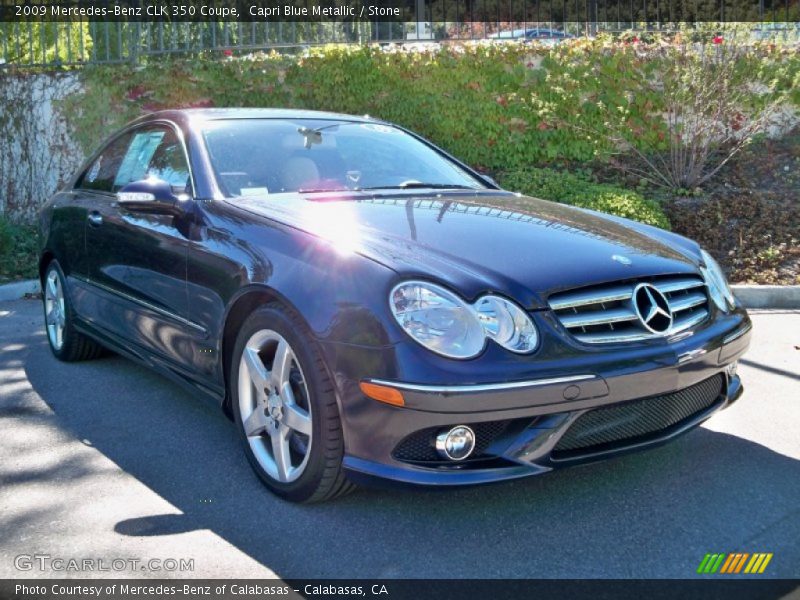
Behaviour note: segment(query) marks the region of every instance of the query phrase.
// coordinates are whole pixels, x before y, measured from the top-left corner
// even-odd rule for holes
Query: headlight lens
[[[472,306],[448,290],[431,283],[419,281],[410,281],[395,286],[390,295],[390,304],[393,315],[402,328],[417,342],[436,353],[453,358],[471,358],[478,355],[483,349],[487,338],[491,338],[504,347],[516,353],[531,353],[538,345],[538,336],[534,325],[526,313],[515,304],[503,298],[489,295],[482,297]]]
[[[722,270],[718,263],[704,250],[701,250],[701,256],[705,266],[700,265],[701,271],[708,287],[712,299],[719,309],[726,312],[735,307],[735,299]]]
[[[474,306],[486,335],[508,350],[518,353],[529,353],[535,349],[538,343],[538,336],[535,326],[526,313],[517,305],[502,297],[487,295],[479,299]]]

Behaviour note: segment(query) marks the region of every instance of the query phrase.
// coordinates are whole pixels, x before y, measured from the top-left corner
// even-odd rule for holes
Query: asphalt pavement
[[[342,499],[322,505],[295,506],[276,499],[257,481],[240,449],[234,426],[220,411],[149,370],[117,356],[76,364],[60,364],[48,350],[38,300],[0,302],[0,578],[83,576],[357,578],[545,577],[690,578],[706,553],[772,552],[774,556],[763,576],[800,578],[800,311],[755,311],[753,345],[740,366],[746,392],[740,401],[693,432],[662,448],[505,484],[444,491],[362,489]],[[81,571],[53,569],[53,559],[89,559],[93,568]],[[182,560],[192,571],[181,571],[166,559]]]

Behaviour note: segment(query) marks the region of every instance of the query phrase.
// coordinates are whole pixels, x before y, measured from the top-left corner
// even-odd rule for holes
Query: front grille
[[[564,458],[565,454],[580,454],[606,450],[646,440],[656,434],[677,425],[714,405],[724,390],[724,377],[720,374],[692,386],[676,392],[598,409],[591,410],[578,418],[561,438],[554,448],[554,458]]]
[[[709,313],[708,298],[704,282],[699,276],[673,276],[590,287],[552,295],[548,300],[550,307],[564,327],[578,340],[585,343],[605,343],[637,341],[675,334],[693,327],[706,319]],[[634,291],[639,283],[651,283],[666,299],[673,316],[672,328],[662,333],[654,333],[647,329],[638,317],[633,300]]]
[[[435,441],[437,433],[447,428],[441,427],[422,429],[406,437],[398,444],[393,453],[394,458],[401,461],[419,463],[449,463],[453,462],[442,458],[435,449]],[[476,447],[468,460],[484,458],[483,454],[488,446],[507,429],[510,421],[495,421],[469,424],[476,436]]]

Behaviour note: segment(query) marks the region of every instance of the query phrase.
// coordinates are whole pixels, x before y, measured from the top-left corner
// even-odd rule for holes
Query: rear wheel
[[[75,329],[73,310],[65,286],[65,279],[62,271],[57,261],[53,260],[48,265],[43,282],[43,302],[46,330],[50,348],[55,357],[62,361],[71,362],[91,359],[100,356],[104,351],[103,347]]]
[[[232,407],[249,462],[263,482],[280,497],[297,502],[313,502],[326,500],[350,491],[353,486],[346,480],[342,468],[344,449],[342,430],[334,390],[318,350],[309,339],[303,323],[279,305],[271,304],[253,313],[245,322],[238,335],[231,366],[231,389]]]

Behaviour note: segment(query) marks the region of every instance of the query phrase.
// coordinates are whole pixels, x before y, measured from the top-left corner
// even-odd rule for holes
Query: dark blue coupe
[[[55,357],[67,361],[91,358],[108,349],[141,362],[217,402],[236,422],[249,462],[271,491],[292,501],[322,501],[348,491],[356,481],[377,478],[439,486],[481,483],[521,477],[663,443],[690,429],[739,398],[742,390],[735,363],[749,345],[751,323],[713,259],[692,241],[647,225],[511,193],[411,132],[375,119],[305,111],[230,109],[158,112],[138,119],[113,136],[41,211],[41,276],[48,339]]]

